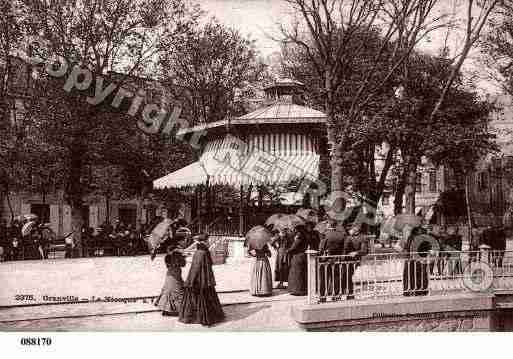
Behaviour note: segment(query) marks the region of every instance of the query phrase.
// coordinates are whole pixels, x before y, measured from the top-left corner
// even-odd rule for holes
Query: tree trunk
[[[468,230],[469,234],[468,236],[470,245],[472,244],[473,228],[472,210],[471,206],[470,195],[470,176],[468,173],[465,177],[465,196],[466,204],[467,216]]]
[[[14,212],[10,198],[10,195],[8,189],[5,193],[6,199],[10,213],[11,220],[11,224],[14,220]]]
[[[76,145],[71,150],[71,155],[70,174],[68,178],[67,193],[69,200],[72,215],[71,224],[73,233],[73,237],[78,256],[82,256],[81,230],[83,225],[82,209],[83,203],[83,195],[81,179],[83,160],[83,155],[84,151],[81,150],[82,146]]]
[[[387,153],[383,167],[381,170],[380,176],[378,181],[375,185],[374,196],[374,200],[377,207],[377,204],[381,198],[384,192],[387,177],[390,170],[394,162],[395,148],[390,148]],[[401,204],[402,207],[402,202]],[[401,200],[402,201],[402,197]]]
[[[110,196],[109,194],[105,194],[106,212],[106,219],[105,221],[107,224],[110,223]]]
[[[403,170],[400,177],[395,191],[394,204],[394,215],[398,215],[402,213],[403,211],[403,200],[405,191],[406,183],[406,178],[408,173],[406,169],[403,169]]]
[[[240,198],[238,214],[239,218],[239,234],[240,236],[244,235],[244,188],[242,184],[240,187]]]
[[[74,231],[73,236],[74,241],[77,254],[78,257],[82,257],[83,253],[82,252],[82,243],[81,230],[83,226],[82,208],[82,204],[75,203],[71,205],[72,223],[72,231]]]
[[[417,169],[417,165],[416,161],[411,157],[407,165],[407,173],[405,190],[406,200],[406,213],[415,215],[415,197],[416,189]]]

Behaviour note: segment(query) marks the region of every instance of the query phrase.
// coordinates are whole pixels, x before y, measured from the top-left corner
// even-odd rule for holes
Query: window
[[[478,189],[481,191],[486,190],[488,187],[488,180],[486,172],[480,172],[478,175]]]
[[[422,192],[422,173],[416,173],[416,179],[415,192],[419,193]]]
[[[437,180],[436,171],[431,171],[429,174],[429,192],[436,192],[437,190]]]

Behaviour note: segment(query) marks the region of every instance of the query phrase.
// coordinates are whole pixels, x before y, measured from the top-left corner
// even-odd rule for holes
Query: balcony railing
[[[477,292],[507,290],[513,290],[513,251],[498,251],[485,250],[481,251],[428,252],[408,253],[372,254],[359,258],[345,255],[333,256],[317,255],[317,251],[308,251],[308,304],[314,304],[344,300],[357,300],[403,296],[442,295],[458,292]]]

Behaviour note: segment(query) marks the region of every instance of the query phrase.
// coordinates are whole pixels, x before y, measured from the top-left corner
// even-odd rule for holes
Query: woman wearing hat
[[[250,294],[254,296],[270,296],[272,293],[272,275],[271,268],[269,262],[268,257],[271,257],[271,251],[266,243],[262,248],[249,248],[249,254],[254,257],[255,257],[255,261],[253,265],[252,270],[250,285]]]
[[[275,264],[275,281],[279,282],[277,288],[281,289],[285,288],[283,283],[288,281],[290,258],[287,252],[290,246],[290,237],[287,229],[279,229],[276,234],[272,243],[272,246],[276,249],[277,253]]]
[[[194,237],[197,247],[193,257],[191,267],[184,285],[184,295],[182,305],[179,312],[179,321],[185,323],[211,325],[224,320],[224,314],[217,294],[215,288],[216,284],[212,268],[212,261],[208,246],[208,236],[205,234],[201,234]]]
[[[185,259],[181,252],[177,248],[175,244],[171,244],[167,249],[167,253],[164,259],[167,269],[165,281],[160,294],[155,303],[162,311],[162,315],[167,316],[177,316],[182,302],[184,287],[184,283],[182,277],[182,267],[184,267],[186,263]]]
[[[291,256],[288,280],[288,290],[291,295],[303,296],[307,294],[307,257],[305,251],[307,250],[309,243],[306,229],[304,225],[300,225],[295,228],[294,242],[291,247],[287,250],[287,254]]]

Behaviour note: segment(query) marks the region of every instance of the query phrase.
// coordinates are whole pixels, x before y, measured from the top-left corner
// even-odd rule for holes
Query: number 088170
[[[49,338],[39,337],[22,337],[19,344],[24,345],[43,346],[48,346],[52,344],[52,339],[48,337]]]

